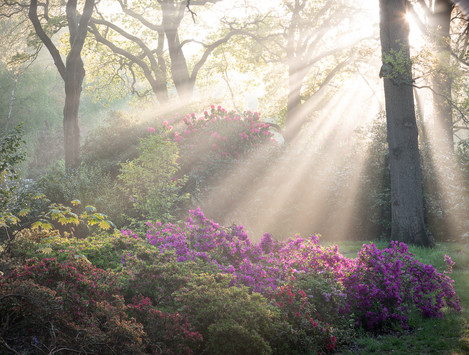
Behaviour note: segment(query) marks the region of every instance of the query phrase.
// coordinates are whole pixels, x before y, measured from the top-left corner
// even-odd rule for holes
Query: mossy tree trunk
[[[422,188],[422,178],[418,145],[418,131],[415,113],[408,37],[409,29],[406,19],[406,0],[380,0],[380,34],[382,50],[385,100],[387,127],[387,137],[389,149],[391,184],[392,222],[391,231],[391,239],[424,246],[429,246],[431,242],[426,232],[424,221],[424,212]]]

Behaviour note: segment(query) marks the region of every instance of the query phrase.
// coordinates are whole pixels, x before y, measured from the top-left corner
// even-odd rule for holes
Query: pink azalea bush
[[[249,111],[239,114],[234,111],[227,111],[219,105],[216,109],[212,104],[210,111],[205,111],[203,116],[198,117],[193,113],[182,119],[186,127],[174,133],[174,138],[180,145],[183,165],[188,164],[194,167],[198,165],[208,164],[214,157],[219,159],[225,157],[238,158],[245,154],[250,150],[266,143],[275,144],[274,134],[270,130],[270,125],[260,120],[260,113]]]
[[[270,124],[262,121],[259,113],[249,111],[239,114],[233,111],[228,111],[220,106],[213,106],[202,115],[198,116],[193,113],[179,119],[179,124],[173,119],[175,129],[170,134],[178,144],[179,152],[180,176],[187,176],[187,181],[185,187],[185,191],[191,194],[193,198],[197,199],[204,196],[204,192],[208,189],[213,189],[229,171],[235,171],[240,179],[242,175],[240,167],[254,157],[258,160],[257,167],[261,164],[267,164],[269,160],[278,149],[278,145],[271,130]],[[232,186],[229,192],[223,189],[217,190],[217,194],[230,194],[221,198],[231,204],[244,194],[242,189]],[[225,212],[219,209],[218,216],[222,216]]]
[[[76,351],[106,353],[125,353],[136,351],[143,354],[240,353],[247,352],[281,354],[332,353],[351,342],[357,327],[376,332],[409,328],[409,314],[418,312],[424,317],[441,317],[443,308],[461,310],[449,275],[453,263],[447,255],[448,272],[439,272],[433,266],[420,263],[403,243],[392,243],[383,251],[372,245],[364,245],[357,258],[351,259],[340,254],[336,246],[322,247],[317,236],[302,238],[298,236],[284,241],[277,241],[267,233],[257,245],[252,243],[242,226],[225,227],[207,218],[200,209],[194,209],[184,224],[147,223],[147,234],[125,230],[120,233],[77,239],[58,236],[31,241],[24,253],[25,257],[36,257],[0,277],[0,319],[4,325],[1,335],[9,346],[19,349],[38,347],[44,351],[55,346],[65,346]],[[51,326],[59,331],[59,337],[51,337]]]
[[[288,282],[290,277],[295,279],[304,275],[322,275],[334,284],[331,290],[323,292],[322,299],[327,303],[334,299],[336,312],[356,315],[356,325],[375,330],[384,329],[397,324],[403,328],[408,328],[408,315],[411,310],[416,310],[426,317],[440,317],[444,306],[460,311],[459,300],[453,289],[452,281],[447,274],[438,272],[433,266],[420,263],[403,243],[392,242],[389,248],[382,250],[377,249],[373,244],[364,246],[357,259],[349,259],[339,254],[337,246],[326,248],[321,247],[317,235],[307,239],[298,237],[281,242],[275,241],[270,235],[266,234],[258,245],[253,245],[242,227],[234,225],[226,228],[206,218],[200,209],[192,210],[185,226],[150,224],[146,238],[151,244],[158,247],[161,252],[170,250],[174,251],[179,262],[193,261],[199,259],[218,267],[221,272],[233,275],[232,285],[245,285],[253,291],[268,295],[282,287]],[[447,258],[447,261],[451,267],[451,260]]]
[[[120,289],[125,278],[125,273],[119,274],[97,268],[83,260],[76,260],[73,256],[69,261],[61,263],[54,258],[38,260],[32,259],[28,260],[25,265],[0,278],[0,320],[2,324],[1,336],[4,344],[28,350],[28,353],[45,352],[49,353],[50,349],[61,348],[72,353],[128,354],[135,353],[144,354],[191,354],[201,342],[201,335],[193,330],[187,322],[179,313],[160,311],[144,298],[125,300]]]

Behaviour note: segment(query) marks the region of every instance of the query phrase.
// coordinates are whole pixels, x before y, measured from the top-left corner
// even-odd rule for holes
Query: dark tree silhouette
[[[380,34],[383,65],[381,74],[384,78],[387,130],[387,137],[389,149],[391,184],[392,222],[391,231],[391,239],[430,247],[431,242],[426,232],[424,221],[424,213],[422,189],[422,177],[420,167],[420,157],[418,147],[418,132],[415,114],[410,56],[408,39],[409,29],[406,19],[406,0],[380,0]]]
[[[38,6],[44,7],[43,19],[46,21],[49,19],[47,6],[43,4],[38,4],[38,0],[31,0],[28,14],[36,33],[51,55],[59,73],[64,81],[65,85],[65,98],[63,126],[64,130],[65,165],[67,170],[77,167],[80,162],[80,133],[78,121],[78,111],[80,103],[80,99],[85,72],[81,54],[87,33],[88,23],[92,15],[95,2],[95,0],[86,0],[81,16],[77,10],[77,0],[68,0],[65,5],[65,10],[69,33],[70,50],[64,62],[57,48],[44,28],[38,13]]]

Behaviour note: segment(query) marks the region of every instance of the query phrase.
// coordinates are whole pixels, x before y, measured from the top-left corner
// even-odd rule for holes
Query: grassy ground
[[[454,287],[459,297],[462,309],[461,313],[445,312],[444,319],[423,319],[417,316],[411,320],[411,328],[407,333],[373,336],[364,333],[359,335],[354,345],[342,353],[345,354],[469,354],[469,246],[456,243],[438,243],[436,247],[432,249],[409,247],[410,251],[415,254],[418,260],[424,263],[433,265],[440,271],[445,271],[444,254],[449,255],[455,263],[452,276],[455,282]],[[341,242],[337,243],[342,254],[348,257],[355,257],[361,246],[372,242]],[[385,248],[388,244],[382,241],[374,244],[380,248]]]

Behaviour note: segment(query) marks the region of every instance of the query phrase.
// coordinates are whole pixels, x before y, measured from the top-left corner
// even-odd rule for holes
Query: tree
[[[163,0],[153,1],[143,0],[130,3],[125,0],[118,0],[121,11],[118,22],[98,10],[96,15],[91,20],[90,31],[98,43],[105,46],[112,53],[108,53],[118,58],[119,66],[111,75],[115,76],[119,71],[124,81],[127,74],[130,80],[133,93],[141,94],[136,88],[139,79],[143,79],[150,85],[151,89],[160,103],[165,103],[169,100],[168,79],[171,78],[179,98],[183,100],[192,98],[197,77],[200,71],[213,51],[219,46],[227,42],[234,36],[243,34],[243,30],[231,28],[216,39],[204,44],[200,39],[192,38],[181,39],[180,34],[183,20],[187,12],[195,16],[191,8],[196,6],[200,7],[210,3],[214,4],[222,0],[177,1],[173,0]],[[196,43],[203,48],[196,60],[192,64],[184,50],[185,46]],[[105,49],[98,47],[92,49],[105,53]],[[106,54],[100,58],[105,61]]]
[[[274,69],[264,81],[274,79],[267,99],[271,105],[274,98],[282,94],[283,107],[278,111],[283,111],[285,119],[284,139],[288,142],[292,142],[298,134],[302,126],[317,108],[315,104],[321,99],[333,83],[355,59],[356,44],[364,40],[353,35],[354,29],[349,26],[350,20],[359,10],[349,5],[347,1],[317,0],[281,0],[272,12],[263,14],[255,27],[249,29],[251,36],[245,36],[245,51],[239,52],[239,42],[233,50],[227,48],[233,57],[246,51],[252,55],[239,59],[245,62],[250,60],[256,68],[263,64]],[[226,23],[236,24],[237,19],[224,19]]]
[[[451,16],[454,6],[452,1],[448,0],[432,0],[427,3],[425,0],[417,0],[424,14],[427,21],[422,21],[418,16],[412,5],[411,10],[417,20],[422,32],[428,35],[430,42],[434,48],[434,66],[431,70],[431,82],[434,117],[434,133],[443,154],[454,152],[453,128],[453,120],[452,91],[453,75],[451,72],[451,60],[450,62],[451,44],[450,32],[451,24]]]
[[[337,31],[337,27],[347,16],[351,16],[354,11],[343,3],[334,3],[330,1],[320,2],[322,1],[295,0],[284,2],[291,16],[288,24],[284,30],[284,41],[283,48],[288,69],[288,92],[285,133],[285,140],[290,143],[297,135],[308,114],[304,109],[303,104],[314,96],[319,94],[343,68],[351,62],[352,52],[346,50],[352,48],[350,44],[328,48],[326,44],[330,32]],[[312,67],[328,57],[334,59],[335,63],[328,71],[316,88],[309,97],[302,92],[306,83],[306,78]],[[316,30],[312,32],[311,27]]]
[[[65,83],[65,98],[63,126],[64,130],[65,165],[67,170],[78,167],[80,160],[80,133],[78,121],[78,112],[83,81],[85,76],[84,64],[81,57],[81,53],[87,33],[88,22],[92,16],[95,0],[86,0],[81,16],[77,10],[77,0],[68,0],[65,6],[66,17],[68,26],[70,49],[67,55],[65,63],[63,61],[59,51],[52,41],[51,37],[47,34],[38,15],[38,0],[31,0],[29,7],[29,17],[39,38],[47,48],[53,59],[58,71]],[[46,3],[43,8],[44,9],[43,18],[47,23],[50,20]]]
[[[389,149],[390,172],[391,178],[391,194],[392,216],[391,239],[430,247],[431,242],[426,232],[424,221],[424,213],[422,189],[422,178],[420,166],[420,156],[418,146],[418,130],[416,122],[413,93],[411,65],[409,47],[409,28],[406,19],[406,0],[380,0],[380,34],[383,64],[380,75],[384,77],[384,84],[387,130],[387,138]]]
[[[88,23],[93,12],[95,0],[86,0],[81,15],[78,11],[78,0],[72,0],[59,3],[48,1],[39,4],[38,0],[24,1],[16,1],[4,0],[1,9],[6,10],[3,15],[9,17],[22,14],[25,10],[35,32],[40,41],[32,40],[28,43],[35,48],[46,47],[53,59],[55,65],[65,85],[65,101],[63,113],[63,118],[65,161],[65,165],[68,170],[77,167],[80,161],[79,157],[80,151],[80,132],[78,122],[78,112],[83,81],[85,74],[84,66],[81,56],[82,49],[86,38]],[[70,47],[64,63],[59,50],[51,38],[67,26]]]

